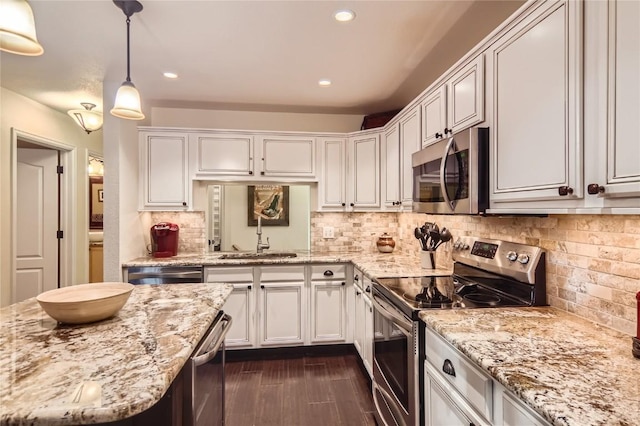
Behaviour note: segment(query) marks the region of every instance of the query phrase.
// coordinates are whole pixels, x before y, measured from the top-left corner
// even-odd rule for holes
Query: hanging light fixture
[[[80,103],[86,109],[77,109],[68,111],[69,116],[71,116],[79,126],[89,134],[94,131],[99,130],[103,124],[103,120],[102,113],[93,110],[97,105],[90,103]]]
[[[140,96],[130,78],[130,17],[135,13],[140,12],[143,8],[142,4],[135,0],[125,0],[121,1],[113,0],[116,6],[122,10],[127,18],[126,20],[127,28],[127,76],[125,81],[118,90],[116,96],[114,106],[110,113],[115,116],[121,118],[135,120],[143,120],[145,117],[141,110]]]
[[[0,50],[22,55],[31,56],[37,56],[43,53],[43,48],[37,41],[34,17],[32,10],[26,0],[0,0]]]

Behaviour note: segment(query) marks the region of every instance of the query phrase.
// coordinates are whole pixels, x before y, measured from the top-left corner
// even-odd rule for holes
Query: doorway
[[[74,147],[16,130],[12,128],[12,240],[13,278],[11,299],[13,304],[41,293],[70,284],[72,259],[71,244],[73,229],[70,218],[72,210],[68,207],[72,200],[70,188],[73,177],[73,161]]]

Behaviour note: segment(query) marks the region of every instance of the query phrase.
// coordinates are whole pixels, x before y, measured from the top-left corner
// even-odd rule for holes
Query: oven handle
[[[217,323],[211,330],[205,339],[203,344],[198,351],[196,355],[192,359],[192,363],[195,368],[208,362],[216,356],[219,349],[222,344],[229,329],[232,323],[232,317],[225,313],[224,313]],[[219,335],[216,341],[209,341],[216,335]],[[221,328],[221,333],[217,333]],[[203,348],[205,352],[200,352]]]
[[[389,403],[385,404],[391,412],[391,414],[398,423],[402,418],[402,414],[398,410],[394,403],[394,399],[386,390],[382,388],[373,381],[373,399],[376,410],[380,414],[380,418],[385,424],[384,426],[389,425],[384,421],[384,417],[382,416],[382,412],[376,393],[377,390],[383,397],[389,401]]]
[[[402,315],[397,313],[398,311],[390,304],[383,300],[378,296],[374,294],[373,297],[373,301],[376,309],[381,315],[400,327],[409,333],[413,332],[412,331],[412,322]]]
[[[454,136],[451,136],[445,148],[443,156],[441,160],[440,171],[440,182],[441,190],[447,206],[453,211],[455,211],[453,205],[449,196],[445,180],[446,165],[448,154],[455,142]]]

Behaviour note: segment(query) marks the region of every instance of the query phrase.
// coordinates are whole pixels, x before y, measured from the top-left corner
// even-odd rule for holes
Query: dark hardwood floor
[[[261,360],[240,360],[228,359],[226,365],[226,426],[275,425],[282,426],[375,425],[370,387],[355,354],[311,356],[302,354],[293,358],[285,357]]]

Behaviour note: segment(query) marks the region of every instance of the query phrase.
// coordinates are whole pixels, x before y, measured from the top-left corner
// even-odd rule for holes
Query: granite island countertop
[[[34,298],[0,309],[0,424],[33,424],[37,425],[88,424],[125,419],[148,409],[161,399],[213,321],[232,290],[232,286],[225,284],[136,285],[127,303],[114,317],[96,323],[81,325],[60,325],[45,313]],[[72,402],[74,395],[82,385],[89,386],[97,397],[85,403]]]
[[[297,256],[293,257],[250,259],[223,259],[224,251],[202,254],[181,254],[168,258],[139,257],[124,263],[122,267],[153,266],[228,266],[251,265],[257,266],[264,265],[283,265],[347,263],[352,263],[366,275],[372,278],[395,277],[414,277],[428,275],[451,275],[453,266],[449,268],[425,269],[421,267],[419,257],[400,253],[330,252],[296,252]]]
[[[477,364],[482,369],[519,397],[525,403],[554,425],[586,426],[591,425],[640,425],[640,360],[631,355],[631,337],[551,307],[507,308],[425,311],[419,315],[426,324]]]

